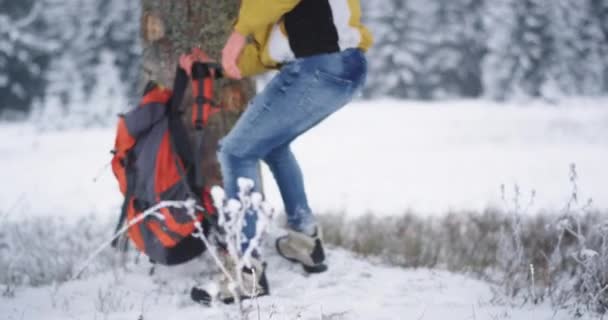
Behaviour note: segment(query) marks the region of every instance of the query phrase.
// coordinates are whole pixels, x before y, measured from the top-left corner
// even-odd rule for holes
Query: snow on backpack
[[[193,66],[192,75],[195,100],[193,107],[192,120],[197,132],[195,144],[191,142],[179,110],[189,79],[185,71],[178,67],[172,91],[153,82],[148,84],[138,107],[121,116],[118,125],[112,162],[112,169],[118,181],[124,200],[117,230],[126,222],[133,222],[141,218],[143,212],[163,201],[183,201],[194,198],[197,202],[196,221],[200,221],[206,233],[214,223],[214,211],[209,190],[205,188],[200,167],[201,151],[199,138],[203,138],[203,129],[209,115],[215,111],[212,101],[213,79],[220,76],[220,67],[215,64],[196,62]],[[185,208],[173,207],[160,208],[158,213],[146,216],[128,229],[128,236],[137,249],[149,256],[152,261],[167,265],[173,265],[188,261],[204,252],[205,248],[201,240],[192,236],[195,229],[195,221]]]

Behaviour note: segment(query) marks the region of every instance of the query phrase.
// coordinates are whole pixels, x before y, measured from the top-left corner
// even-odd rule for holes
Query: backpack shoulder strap
[[[192,64],[192,70],[194,103],[192,113],[192,125],[195,129],[194,136],[194,187],[201,189],[205,187],[205,178],[202,169],[201,163],[205,140],[205,128],[212,108],[218,106],[213,100],[213,88],[214,80],[223,76],[220,64],[209,62],[199,62]]]
[[[180,165],[176,163],[176,166],[184,184],[187,189],[189,194],[202,206],[203,203],[200,195],[202,194],[202,187],[197,184],[200,162],[197,156],[193,155],[191,146],[192,146],[189,135],[182,119],[180,109],[189,80],[187,73],[178,66],[174,83],[173,95],[169,103],[169,131],[170,143],[183,163],[185,168],[195,168],[191,170],[184,171]],[[216,219],[205,210],[201,210],[203,214],[213,227],[217,224]],[[200,151],[196,145],[193,151],[199,155]]]
[[[178,66],[176,72],[173,88],[173,94],[168,104],[168,113],[169,127],[172,143],[176,152],[186,167],[191,167],[194,162],[194,158],[192,154],[190,138],[182,119],[180,107],[182,103],[189,80],[187,73],[183,69]]]
[[[176,114],[180,112],[180,107],[183,101],[184,96],[189,82],[189,78],[185,70],[178,66],[176,72],[173,87],[173,93],[168,105],[170,113]]]

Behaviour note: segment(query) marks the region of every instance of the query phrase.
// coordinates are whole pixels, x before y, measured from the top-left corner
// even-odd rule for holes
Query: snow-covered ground
[[[500,204],[499,184],[520,184],[523,190],[537,189],[536,209],[560,208],[569,195],[568,170],[570,163],[576,163],[580,175],[578,185],[582,197],[593,197],[596,208],[608,209],[608,172],[605,168],[608,158],[608,100],[578,100],[560,105],[498,105],[477,101],[434,103],[384,101],[352,104],[297,141],[293,147],[303,167],[312,206],[318,211],[342,211],[350,216],[370,211],[378,215],[398,214],[410,208],[419,214],[436,214],[451,210],[476,210]],[[407,270],[375,264],[333,248],[329,253],[330,271],[321,275],[307,276],[297,267],[281,260],[270,249],[268,259],[272,295],[258,300],[262,319],[570,319],[567,313],[554,313],[548,305],[516,307],[490,303],[493,295],[487,283],[442,271],[424,270]],[[75,129],[58,132],[40,132],[32,125],[5,125],[0,128],[0,201],[2,213],[13,219],[43,215],[60,216],[70,220],[92,214],[102,219],[115,219],[122,199],[108,165],[115,129]],[[109,271],[56,287],[19,288],[14,298],[0,297],[0,319],[167,319],[234,318],[236,309],[228,307],[203,308],[190,302],[187,293],[193,283],[207,281],[210,275],[199,270],[207,267],[201,261],[187,266],[161,270],[152,278],[148,277],[146,263],[131,267],[130,271]],[[281,205],[271,177],[266,171],[265,182],[269,200],[276,205]],[[258,319],[256,306],[250,318]]]
[[[331,250],[328,257],[331,264],[328,272],[319,275],[307,276],[300,267],[292,264],[275,255],[271,255],[268,260],[268,273],[271,295],[246,304],[252,308],[248,319],[412,319],[442,320],[451,319],[571,319],[566,312],[555,314],[548,305],[516,307],[491,304],[493,295],[486,283],[441,271],[425,270],[408,270],[378,265],[354,257],[349,253],[339,250]],[[208,281],[210,275],[200,271],[204,265],[197,261],[185,266],[159,269],[153,277],[148,276],[149,265],[143,263],[127,272],[122,271],[108,272],[88,279],[75,281],[56,287],[31,288],[19,290],[15,298],[9,299],[0,298],[0,318],[8,320],[31,319],[123,319],[128,320],[147,319],[238,319],[237,309],[232,306],[216,305],[212,308],[202,307],[189,300],[188,293],[193,283]],[[258,318],[258,302],[260,314]]]
[[[557,105],[530,103],[523,105],[501,105],[477,101],[441,103],[401,102],[389,101],[353,103],[295,142],[294,149],[301,163],[312,207],[318,212],[343,211],[350,216],[370,211],[377,215],[400,214],[408,208],[420,214],[435,214],[453,210],[477,210],[501,204],[500,184],[519,184],[524,192],[536,189],[535,209],[561,208],[567,199],[570,188],[568,180],[570,163],[577,163],[581,197],[592,197],[597,208],[608,209],[608,188],[604,187],[608,179],[608,99],[591,100],[575,100]],[[17,218],[27,215],[58,215],[74,217],[92,213],[112,217],[117,214],[121,199],[108,164],[113,143],[114,129],[76,129],[60,132],[39,132],[32,126],[6,125],[0,128],[0,180],[0,205],[11,208],[10,217]],[[269,200],[280,207],[280,198],[270,174],[266,172],[264,181]]]

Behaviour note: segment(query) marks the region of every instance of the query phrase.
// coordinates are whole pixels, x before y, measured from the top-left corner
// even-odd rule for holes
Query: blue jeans
[[[237,198],[238,191],[237,180],[240,176],[252,179],[255,183],[255,190],[260,191],[260,179],[257,168],[258,161],[262,159],[267,163],[278,185],[284,204],[290,228],[301,231],[316,223],[308,202],[304,186],[303,175],[299,165],[290,148],[291,142],[300,135],[313,127],[348,103],[363,85],[367,74],[367,63],[363,52],[358,49],[348,49],[341,52],[301,58],[284,65],[263,91],[253,98],[245,111],[228,135],[221,140],[218,156],[222,171],[224,187],[228,198]],[[255,227],[256,215],[247,215],[244,233],[249,240],[255,235]],[[248,247],[246,242],[242,248]]]

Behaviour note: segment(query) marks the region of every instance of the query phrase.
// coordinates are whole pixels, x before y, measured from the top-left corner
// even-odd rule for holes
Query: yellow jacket
[[[261,73],[270,69],[276,69],[283,63],[302,57],[318,54],[335,52],[351,48],[359,48],[365,51],[372,45],[373,40],[371,34],[361,22],[361,12],[359,0],[242,0],[238,18],[234,27],[236,31],[245,36],[250,36],[251,41],[244,49],[238,61],[239,69],[244,77]]]

